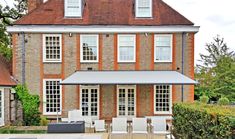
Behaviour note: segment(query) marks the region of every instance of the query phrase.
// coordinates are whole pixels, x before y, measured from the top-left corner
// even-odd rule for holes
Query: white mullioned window
[[[171,114],[172,112],[172,86],[170,85],[155,85],[154,88],[154,114]]]
[[[136,58],[136,35],[118,35],[118,62],[135,62]]]
[[[93,120],[98,119],[99,119],[99,86],[97,85],[91,85],[85,86],[87,85],[81,85],[80,88],[80,107],[82,111],[82,115],[85,117],[91,117]]]
[[[136,0],[136,17],[139,18],[137,17],[142,18],[147,18],[152,17],[152,0]]]
[[[172,34],[156,34],[154,37],[154,62],[172,62]]]
[[[117,85],[117,116],[120,117],[129,117],[129,118],[137,116],[136,115],[136,86],[134,85]]]
[[[43,114],[46,115],[52,115],[61,114],[62,108],[62,87],[59,83],[61,82],[61,79],[44,79],[43,82]]]
[[[61,34],[43,34],[43,62],[62,62],[62,38]]]
[[[64,7],[65,18],[66,17],[82,17],[82,0],[65,0]]]
[[[81,35],[80,40],[81,53],[80,56],[81,62],[98,62],[98,58],[99,52],[98,54],[99,48],[99,35]]]

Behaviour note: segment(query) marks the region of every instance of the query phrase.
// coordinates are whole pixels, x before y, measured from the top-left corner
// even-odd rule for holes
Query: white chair
[[[132,121],[132,134],[145,134],[147,139],[148,137],[148,129],[147,118],[133,118]],[[133,138],[133,135],[132,136]]]
[[[151,119],[151,123],[154,135],[155,134],[168,134],[171,132],[167,131],[167,130],[166,126],[167,128],[166,118],[162,117],[154,117],[152,118]]]
[[[106,132],[105,124],[105,120],[95,120],[94,122],[95,132]]]
[[[171,132],[167,130],[167,125],[166,118],[164,117],[155,117],[151,118],[151,125],[153,130],[153,134],[162,134],[166,136],[166,138],[173,139],[175,138],[173,137],[175,136],[171,135]]]
[[[128,133],[127,128],[128,128],[127,123],[127,118],[112,118],[111,132],[110,137],[111,139],[111,134],[121,134],[126,135],[126,138]]]
[[[71,110],[73,111],[69,111],[68,114],[68,120],[69,124],[71,122],[83,121],[82,117],[82,113],[81,110]]]
[[[85,122],[85,127],[89,129],[88,130],[89,132],[94,131],[94,125],[91,117],[84,117],[80,118],[83,119],[81,120]]]

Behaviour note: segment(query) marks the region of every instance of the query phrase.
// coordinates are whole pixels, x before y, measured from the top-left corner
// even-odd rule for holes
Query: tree
[[[222,97],[226,97],[231,101],[235,101],[235,55],[234,51],[230,51],[225,42],[224,43],[224,39],[218,36],[214,38],[214,42],[212,42],[208,44],[206,44],[206,50],[209,54],[200,54],[201,60],[199,61],[203,64],[197,65],[195,74],[195,78],[199,81],[200,84],[195,87],[195,91],[196,97],[197,98],[202,95],[206,95],[210,97],[211,100],[217,100]]]
[[[200,67],[207,68],[215,67],[222,56],[223,57],[234,57],[235,55],[234,51],[229,51],[229,48],[228,48],[226,43],[224,42],[224,38],[220,38],[220,36],[218,35],[214,38],[214,42],[208,43],[206,45],[206,51],[210,54],[200,54],[201,60],[198,60],[203,63],[201,65],[197,65]]]
[[[235,103],[235,59],[230,57],[222,57],[218,60],[217,65],[214,69],[213,68],[215,74],[216,74],[212,80],[212,85],[211,83],[212,90],[217,97],[227,97],[230,101],[234,101]]]
[[[13,22],[21,17],[25,14],[27,8],[27,4],[26,0],[14,0],[14,5],[13,7],[9,7],[7,4],[4,8],[0,3],[0,54],[1,54],[9,60],[11,59],[12,55],[10,44],[11,43],[9,35],[6,31],[6,27],[7,25],[11,25]]]

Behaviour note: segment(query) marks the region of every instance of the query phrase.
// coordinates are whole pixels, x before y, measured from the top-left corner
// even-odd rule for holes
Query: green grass
[[[15,127],[2,127],[4,128],[0,128],[0,134],[45,134],[48,132],[45,130],[16,130]]]

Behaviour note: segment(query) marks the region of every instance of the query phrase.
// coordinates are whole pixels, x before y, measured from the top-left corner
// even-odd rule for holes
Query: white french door
[[[117,116],[120,117],[125,117],[129,118],[137,116],[136,115],[136,86],[134,85],[118,85],[117,88]]]
[[[99,119],[99,86],[80,86],[80,107],[82,111],[82,115],[85,117],[91,117],[93,119]]]
[[[4,124],[4,94],[2,93],[4,93],[2,88],[1,90],[0,88],[0,126],[3,126]]]

